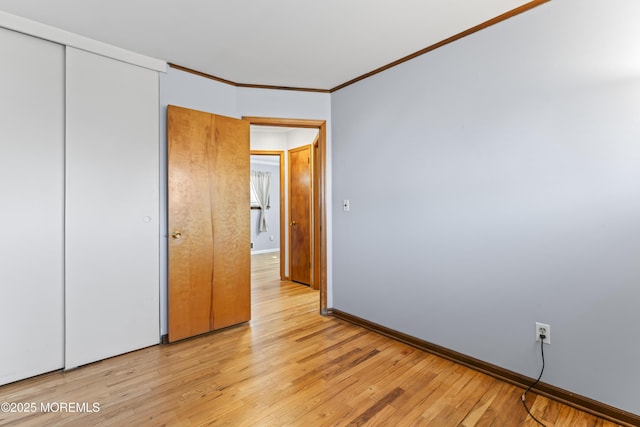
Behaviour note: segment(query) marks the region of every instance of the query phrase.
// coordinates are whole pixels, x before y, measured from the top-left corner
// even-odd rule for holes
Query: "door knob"
[[[292,226],[296,225],[296,222],[295,221],[291,221],[290,225]]]
[[[177,231],[172,233],[172,237],[175,239],[180,239],[182,235],[181,232],[180,232]]]

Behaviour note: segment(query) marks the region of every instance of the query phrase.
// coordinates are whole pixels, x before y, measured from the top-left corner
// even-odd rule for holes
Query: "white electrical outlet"
[[[541,334],[545,335],[545,337],[543,341],[543,343],[547,344],[551,344],[550,337],[550,326],[551,325],[538,322],[536,322],[535,327],[536,327],[535,336],[536,342],[540,342],[540,336]]]

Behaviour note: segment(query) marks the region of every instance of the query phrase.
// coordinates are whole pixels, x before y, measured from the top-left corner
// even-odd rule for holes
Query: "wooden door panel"
[[[213,267],[213,246],[206,243],[212,240],[211,213],[211,203],[209,191],[209,172],[210,166],[207,154],[207,145],[211,119],[209,114],[191,110],[173,108],[169,105],[168,120],[168,156],[169,160],[168,178],[169,258],[168,331],[169,339],[173,341],[209,331],[211,304],[211,296],[210,285]]]
[[[209,149],[213,160],[211,187],[212,194],[213,250],[213,278],[214,288],[211,296],[213,309],[211,321],[211,329],[216,329],[250,320],[250,197],[249,193],[250,165],[249,127],[247,122],[222,116],[213,116],[213,123]]]
[[[311,153],[310,146],[305,146],[289,151],[290,209],[290,260],[291,280],[306,284],[311,284],[311,205],[312,196],[311,187],[311,166],[310,157]]]
[[[169,340],[173,341],[250,320],[250,256],[249,169],[249,125],[244,121],[178,107],[168,106],[169,208],[169,290],[168,294]]]

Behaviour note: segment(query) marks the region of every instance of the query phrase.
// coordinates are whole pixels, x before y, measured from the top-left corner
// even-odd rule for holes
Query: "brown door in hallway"
[[[170,342],[250,320],[250,262],[249,135],[249,123],[246,121],[173,106],[168,106],[168,218],[168,337]]]
[[[291,280],[300,283],[311,285],[312,269],[312,195],[311,146],[307,145],[289,151],[289,192],[290,210],[289,214],[290,224],[290,268]]]

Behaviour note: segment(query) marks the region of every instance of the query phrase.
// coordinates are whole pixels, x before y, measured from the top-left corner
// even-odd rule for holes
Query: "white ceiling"
[[[185,67],[238,83],[323,89],[330,89],[527,3],[520,0],[226,0],[0,0],[0,10]]]

